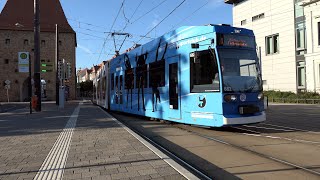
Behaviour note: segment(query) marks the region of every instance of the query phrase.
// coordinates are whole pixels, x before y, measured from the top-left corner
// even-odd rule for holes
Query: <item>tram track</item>
[[[189,131],[188,132],[206,139],[216,142],[244,151],[258,156],[264,158],[280,163],[291,167],[297,169],[299,169],[312,174],[320,176],[320,171],[316,171],[312,169],[312,167],[305,166],[290,162],[282,159],[265,154],[259,152],[234,143],[228,142],[222,139],[215,137],[202,134],[203,133],[196,132],[187,128],[182,127],[179,125],[180,126],[175,126],[183,130]]]
[[[154,121],[148,121],[148,118],[144,118],[139,116],[125,115],[114,113],[115,117],[124,118],[124,124],[125,124],[136,132],[137,130],[143,137],[147,137],[174,154],[176,156],[187,162],[204,174],[206,174],[210,177],[225,177],[214,173],[206,168],[202,167],[203,160],[212,163],[213,167],[219,167],[223,168],[224,172],[234,173],[234,175],[246,179],[248,174],[257,173],[257,177],[263,177],[258,173],[281,172],[289,171],[297,175],[292,177],[313,177],[316,179],[320,176],[320,168],[318,165],[318,161],[311,157],[301,158],[297,158],[300,154],[295,150],[291,152],[291,148],[296,146],[294,145],[298,143],[286,142],[278,139],[262,141],[257,138],[248,136],[248,138],[242,137],[243,133],[249,134],[248,131],[238,129],[224,128],[207,128],[174,123],[167,121],[160,121],[161,123]],[[202,139],[193,145],[189,143],[189,145],[185,146],[186,140],[181,143],[171,140],[180,138],[182,134],[188,137],[193,136]],[[249,158],[249,160],[239,164],[229,159],[225,160],[215,153],[222,153],[221,149],[224,149],[228,148],[228,156],[238,159]],[[244,168],[248,165],[250,166],[254,164],[255,160],[257,160],[258,164],[270,164],[265,167],[266,169],[261,168],[261,171],[254,170],[249,168]],[[208,156],[201,151],[196,152],[196,149],[206,149],[206,151],[214,153],[217,158],[212,159],[211,157],[207,159]],[[197,157],[201,160],[199,161],[188,157],[186,153],[188,151],[195,153],[192,157]],[[178,143],[174,146],[165,144],[164,142],[171,142],[169,141]],[[240,167],[247,170],[243,172],[232,168],[235,167]],[[176,151],[178,146],[188,148],[181,151]],[[301,144],[302,147],[308,149],[308,145]],[[305,151],[302,156],[303,157],[311,151]],[[210,143],[203,144],[202,143],[212,141],[215,145]],[[240,154],[244,156],[236,157],[235,154]],[[172,129],[168,135],[168,131],[170,128]],[[221,154],[221,156],[226,156],[226,154]],[[230,166],[230,162],[235,166]],[[159,128],[163,130],[158,132]],[[181,130],[172,130],[176,128]],[[291,154],[287,156],[286,152]],[[138,122],[134,121],[136,118]],[[169,129],[165,130],[161,128]],[[317,147],[314,147],[312,151]]]
[[[130,124],[125,122],[118,118],[114,117],[115,118],[120,122],[130,129],[132,131],[140,136],[148,142],[156,147],[164,153],[173,159],[180,164],[181,164],[188,169],[196,176],[201,179],[207,180],[211,180],[212,179],[203,172],[196,167],[190,164],[179,157],[173,152],[163,146],[145,135],[145,134],[136,129],[131,125]],[[102,108],[100,108],[103,110],[106,110]]]
[[[310,144],[318,146],[320,146],[320,141],[314,141],[307,139],[301,139],[293,138],[288,136],[282,135],[273,135],[271,134],[278,133],[294,133],[301,132],[305,134],[320,135],[320,133],[312,131],[305,130],[292,128],[286,127],[288,129],[271,128],[258,126],[250,125],[242,125],[244,126],[236,127],[229,127],[229,128],[238,130],[242,131],[241,133],[245,135],[252,136],[267,138],[276,139],[280,139],[294,142]],[[259,129],[267,130],[271,130],[274,132],[266,132],[258,131]],[[268,126],[275,126],[276,128],[276,125],[272,125],[268,124]],[[281,126],[282,128],[285,126]]]

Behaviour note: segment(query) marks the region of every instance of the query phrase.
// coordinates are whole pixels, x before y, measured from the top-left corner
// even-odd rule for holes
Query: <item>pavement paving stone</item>
[[[76,128],[74,132],[70,148],[69,155],[70,159],[66,162],[65,179],[73,179],[75,175],[79,178],[79,173],[81,173],[81,179],[85,179],[89,178],[94,179],[150,179],[157,178],[169,175],[178,175],[179,177],[183,177],[175,170],[160,158],[124,129],[111,119],[107,117],[103,111],[96,106],[88,105],[83,105],[80,110]],[[167,171],[164,175],[162,171],[163,171]],[[99,126],[96,125],[97,122]]]
[[[142,175],[144,176],[131,177],[130,180],[147,180],[152,179],[152,177],[148,175]]]
[[[91,180],[98,179],[153,179],[157,178],[166,179],[172,176],[183,177],[175,170],[145,146],[138,140],[110,118],[99,108],[89,103],[84,103],[81,107],[76,125],[71,142],[67,161],[63,174],[63,179],[86,179]],[[48,104],[42,107],[44,111],[30,115],[26,109],[12,115],[1,114],[1,119],[8,119],[7,123],[0,122],[0,143],[6,146],[0,146],[0,180],[17,179],[33,179],[41,166],[70,117],[78,103],[69,104],[67,103],[65,109],[58,109],[55,104]],[[2,128],[7,126],[7,129]]]

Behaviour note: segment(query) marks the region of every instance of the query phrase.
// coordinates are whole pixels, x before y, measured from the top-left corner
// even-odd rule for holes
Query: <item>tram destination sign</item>
[[[234,34],[218,34],[217,37],[218,41],[218,45],[221,46],[241,47],[254,48],[256,47],[254,37],[252,36],[246,36]]]

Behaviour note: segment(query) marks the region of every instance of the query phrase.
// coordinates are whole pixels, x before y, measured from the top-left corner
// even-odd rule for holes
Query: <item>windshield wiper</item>
[[[261,80],[260,82],[259,78],[255,78],[255,80],[251,82],[251,85],[250,83],[249,88],[244,90],[244,92],[252,92],[252,91],[256,86],[256,85],[260,86]]]

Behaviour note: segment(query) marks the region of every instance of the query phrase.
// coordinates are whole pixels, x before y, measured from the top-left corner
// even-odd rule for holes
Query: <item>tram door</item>
[[[123,75],[120,75],[119,82],[119,99],[120,109],[122,109],[121,106],[122,108],[123,100]]]
[[[118,108],[119,100],[119,81],[118,83],[119,79],[117,75],[115,78],[115,102],[117,105]]]
[[[169,62],[167,66],[168,66],[169,74],[168,78],[169,80],[169,106],[168,110],[169,112],[168,117],[173,120],[181,120],[181,115],[180,96],[180,83],[179,66],[179,62],[180,56],[175,56],[167,59],[169,60],[166,62]]]
[[[120,76],[116,76],[116,85],[115,90],[116,88],[115,95],[115,101],[117,105],[117,109],[119,110],[123,108],[120,107],[122,107],[123,101],[123,75],[118,75]]]

